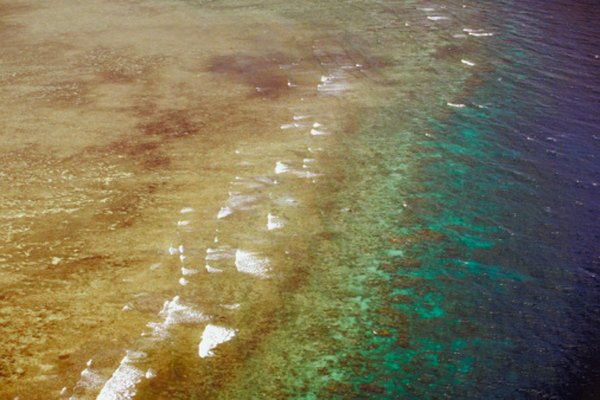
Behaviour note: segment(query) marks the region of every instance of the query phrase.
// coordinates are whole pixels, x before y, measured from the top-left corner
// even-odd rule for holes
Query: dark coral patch
[[[272,55],[258,56],[246,54],[235,54],[229,55],[217,56],[211,60],[208,71],[225,76],[236,82],[242,83],[251,87],[253,92],[257,95],[269,97],[277,97],[285,94],[288,90],[288,79],[281,71],[279,67],[281,64],[289,62],[284,56],[276,54]]]

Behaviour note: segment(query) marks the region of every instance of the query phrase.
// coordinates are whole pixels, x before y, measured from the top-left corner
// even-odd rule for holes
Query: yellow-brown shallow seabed
[[[348,212],[353,203],[331,205],[331,195],[348,172],[335,149],[339,142],[355,132],[360,104],[375,104],[376,96],[368,83],[386,69],[386,60],[361,48],[350,48],[314,27],[269,11],[271,7],[198,7],[184,2],[55,0],[50,2],[0,1],[0,118],[2,122],[0,226],[0,397],[28,399],[69,398],[220,398],[281,397],[276,378],[252,390],[255,375],[277,376],[283,371],[265,369],[269,362],[251,360],[273,345],[284,359],[295,338],[271,334],[287,311],[284,304],[301,290],[316,268],[309,248],[332,237],[322,226],[323,213]],[[431,71],[413,75],[413,84],[435,78]],[[325,290],[336,291],[325,275],[320,282]]]

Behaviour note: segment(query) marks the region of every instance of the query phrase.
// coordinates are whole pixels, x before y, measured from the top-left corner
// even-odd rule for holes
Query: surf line
[[[217,325],[210,323],[211,318],[181,301],[181,297],[177,295],[170,300],[166,300],[159,314],[161,321],[148,323],[149,332],[143,332],[142,336],[150,339],[141,348],[150,347],[152,342],[161,341],[168,337],[169,329],[177,324],[188,323],[206,323],[198,345],[198,357],[204,358],[213,356],[217,346],[233,339],[239,331],[235,328]],[[141,367],[147,364],[147,352],[128,350],[110,377],[101,387],[97,398],[101,400],[124,399],[133,399],[137,393],[137,388],[143,381],[152,379],[157,375],[152,367]],[[211,274],[224,271],[210,265],[209,261],[230,259],[238,272],[266,279],[271,268],[270,260],[256,252],[239,248],[234,250],[220,244],[222,240],[219,236],[219,226],[214,231],[213,243],[220,245],[215,249],[207,248],[205,269]],[[348,89],[349,85],[344,76],[347,66],[338,66],[322,77],[316,88],[319,96],[339,96]],[[232,190],[225,205],[217,212],[216,219],[219,224],[225,223],[236,212],[252,210],[258,200],[256,196],[237,193]],[[305,120],[311,117],[303,115],[294,115],[292,124],[281,124],[280,129],[299,128],[310,128],[309,137],[322,143],[320,139],[331,133],[318,121],[304,125]],[[297,170],[280,160],[276,160],[275,175],[285,174],[301,178],[315,179],[320,175],[307,169],[314,164],[314,159],[304,158],[302,162],[302,170]],[[183,245],[169,246],[168,253],[172,256],[178,256],[182,275],[177,282],[183,286],[187,285],[187,277],[200,271],[186,267],[186,250]],[[271,232],[285,227],[285,220],[271,211],[266,215],[266,230]],[[187,217],[196,210],[191,207],[183,207],[180,212],[186,219],[179,219],[177,223],[178,229],[189,228],[193,221]],[[278,183],[275,179],[267,180],[262,177],[254,179],[262,182],[262,188]],[[235,310],[240,308],[240,304],[222,304],[226,309]],[[310,145],[307,149],[312,153],[321,147]],[[91,371],[88,364],[87,372]]]

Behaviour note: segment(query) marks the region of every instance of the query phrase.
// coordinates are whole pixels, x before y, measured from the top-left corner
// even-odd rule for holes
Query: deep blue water
[[[508,337],[521,336],[519,358],[548,370],[547,374],[534,372],[537,368],[523,368],[523,374],[530,389],[525,391],[526,396],[536,398],[553,395],[563,398],[598,398],[600,343],[598,337],[600,317],[600,217],[600,164],[597,159],[600,153],[599,118],[600,93],[599,26],[593,22],[600,16],[597,2],[528,2],[504,2],[494,16],[499,21],[504,21],[502,45],[492,49],[493,66],[497,79],[484,84],[477,93],[500,100],[500,112],[483,125],[514,154],[503,158],[496,167],[504,170],[502,182],[520,182],[502,195],[489,198],[499,208],[507,204],[512,217],[500,219],[506,228],[515,234],[505,240],[498,257],[509,269],[532,277],[518,292],[506,294],[517,306],[509,316],[516,321],[505,325]]]

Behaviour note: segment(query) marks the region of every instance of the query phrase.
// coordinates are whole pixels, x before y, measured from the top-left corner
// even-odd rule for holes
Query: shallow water
[[[0,397],[28,399],[67,398],[182,398],[593,398],[598,392],[598,252],[598,118],[593,111],[599,98],[593,3],[572,7],[557,1],[542,8],[535,2],[480,4],[474,2],[358,1],[352,3],[201,1],[80,2],[61,0],[44,5],[13,0],[0,5],[2,147],[0,225],[3,236],[0,270],[1,300]]]

